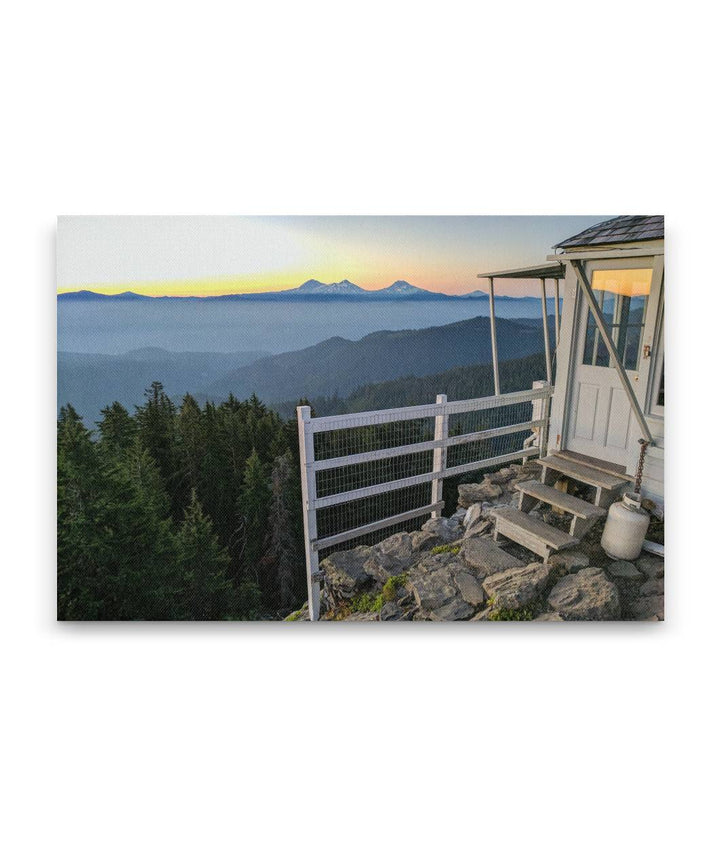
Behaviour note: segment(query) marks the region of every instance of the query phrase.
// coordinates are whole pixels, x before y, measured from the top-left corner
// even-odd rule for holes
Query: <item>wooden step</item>
[[[526,494],[542,502],[558,508],[584,520],[602,517],[608,514],[606,510],[567,493],[536,481],[520,482],[516,487],[521,494],[520,505],[522,511],[529,510],[522,508],[522,495]]]
[[[550,552],[554,550],[560,550],[579,544],[578,539],[562,531],[511,507],[502,507],[490,511],[496,520],[495,537],[502,535],[534,552],[545,561],[549,558]]]
[[[615,491],[627,486],[629,479],[618,475],[613,475],[556,455],[550,455],[537,461],[543,467],[563,474],[588,485],[610,491]]]
[[[553,452],[554,455],[603,472],[623,478],[627,476],[624,466],[567,450],[558,450]]]

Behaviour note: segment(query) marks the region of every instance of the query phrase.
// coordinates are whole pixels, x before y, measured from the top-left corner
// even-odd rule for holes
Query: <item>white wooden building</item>
[[[664,243],[664,221],[662,216],[622,216],[603,222],[558,243],[545,263],[529,268],[484,273],[478,276],[489,278],[492,310],[495,279],[541,279],[543,296],[547,279],[564,282],[562,310],[553,367],[548,363],[548,374],[554,373],[547,449],[606,470],[635,476],[643,439],[648,441],[642,483],[643,495],[664,506],[663,454],[664,450],[664,337],[663,333]],[[548,324],[546,317],[546,348]]]

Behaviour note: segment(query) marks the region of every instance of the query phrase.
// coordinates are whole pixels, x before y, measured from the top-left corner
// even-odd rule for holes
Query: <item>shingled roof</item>
[[[570,247],[627,243],[664,238],[664,216],[620,216],[599,223],[555,245],[555,248],[566,248]]]

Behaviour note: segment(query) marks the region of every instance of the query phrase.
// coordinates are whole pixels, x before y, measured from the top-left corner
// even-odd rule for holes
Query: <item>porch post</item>
[[[498,358],[496,328],[494,292],[494,282],[493,277],[489,277],[489,301],[492,351],[492,356],[494,383],[495,395],[500,396],[500,387]]]
[[[560,334],[560,310],[559,287],[559,278],[554,278],[554,291],[555,313],[555,332],[556,336],[555,341],[555,352],[557,352]]]
[[[541,278],[542,310],[544,343],[546,367],[546,379],[549,385],[552,383],[552,366],[550,346],[547,307],[546,282],[544,278]]]
[[[643,438],[651,444],[655,443],[624,367],[620,356],[608,330],[603,316],[586,275],[582,263],[575,260],[570,261],[577,275],[579,283],[588,302],[589,308],[594,318],[601,336],[614,363],[624,390],[627,395],[632,409],[641,429]]]

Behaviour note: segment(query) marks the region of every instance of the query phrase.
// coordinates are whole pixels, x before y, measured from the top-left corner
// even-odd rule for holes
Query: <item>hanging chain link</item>
[[[640,493],[642,481],[645,457],[647,448],[651,442],[645,439],[640,439],[639,442],[641,446],[641,450],[638,463],[635,477],[634,488],[634,493]]]

